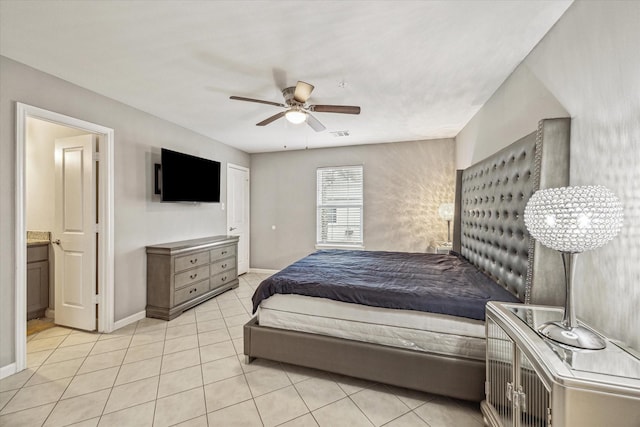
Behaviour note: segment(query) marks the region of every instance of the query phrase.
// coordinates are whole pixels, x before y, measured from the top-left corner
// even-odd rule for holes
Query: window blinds
[[[363,241],[362,225],[363,221],[363,166],[345,166],[341,167],[317,168],[317,244],[362,245]]]

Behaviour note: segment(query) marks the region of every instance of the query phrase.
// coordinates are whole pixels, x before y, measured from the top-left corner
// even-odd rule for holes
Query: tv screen
[[[161,196],[163,202],[220,202],[220,162],[189,155],[162,148],[161,153],[161,169],[162,183]]]

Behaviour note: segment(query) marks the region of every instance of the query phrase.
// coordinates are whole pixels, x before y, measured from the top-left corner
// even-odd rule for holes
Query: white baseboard
[[[250,268],[249,271],[249,273],[265,274],[274,274],[280,271],[280,270],[263,269],[255,268]]]
[[[114,326],[113,329],[114,331],[121,328],[138,321],[145,318],[146,316],[146,311],[142,311],[134,314],[118,321],[114,322]]]
[[[17,364],[14,363],[7,365],[0,368],[0,380],[5,378],[16,373],[16,365]]]

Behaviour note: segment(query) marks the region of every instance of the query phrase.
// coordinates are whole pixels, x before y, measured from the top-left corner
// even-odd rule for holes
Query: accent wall
[[[457,136],[457,167],[461,168],[506,145],[518,135],[524,135],[535,130],[537,121],[545,117],[572,117],[570,185],[604,185],[616,193],[624,205],[624,226],[619,236],[605,246],[579,255],[576,266],[575,291],[577,316],[598,330],[640,351],[640,223],[640,107],[640,1],[575,1],[557,23],[476,115]]]
[[[380,250],[422,252],[431,251],[447,238],[447,225],[437,214],[440,203],[453,202],[455,188],[454,143],[452,139],[432,140],[278,152],[252,155],[251,202],[251,266],[255,268],[280,269],[316,250],[316,168],[331,166],[363,165],[364,244],[365,250]]]

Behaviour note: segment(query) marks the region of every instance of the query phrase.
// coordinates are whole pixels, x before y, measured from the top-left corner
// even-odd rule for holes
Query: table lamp
[[[454,203],[442,203],[438,209],[438,213],[441,219],[447,221],[448,232],[447,237],[447,245],[451,245],[450,224],[453,219],[454,215]]]
[[[526,205],[524,213],[524,222],[531,235],[543,245],[560,252],[563,260],[566,286],[566,295],[563,320],[559,322],[548,322],[538,327],[538,332],[544,336],[559,343],[579,348],[596,350],[605,348],[606,344],[602,337],[590,330],[577,324],[574,308],[573,292],[575,265],[578,253],[594,249],[602,246],[614,238],[620,231],[623,221],[623,211],[622,206],[616,195],[604,186],[575,186],[539,190],[535,192]]]

